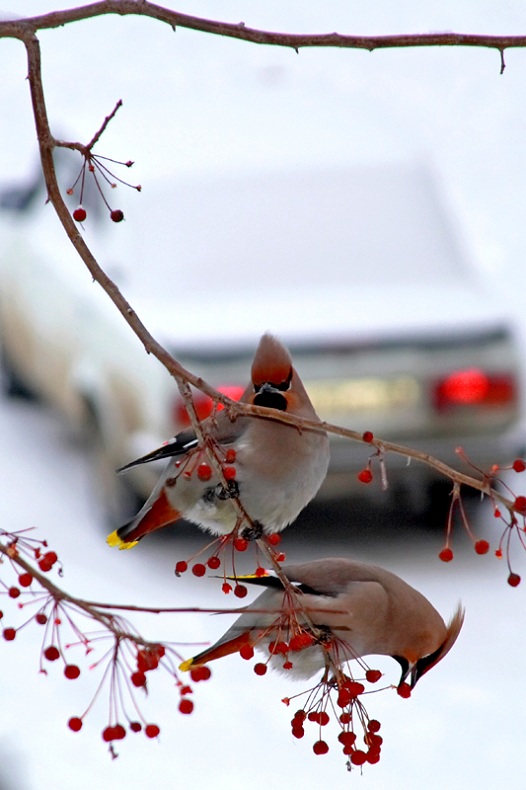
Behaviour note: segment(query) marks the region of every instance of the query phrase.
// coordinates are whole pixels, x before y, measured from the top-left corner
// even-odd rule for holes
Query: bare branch
[[[244,22],[233,24],[183,14],[143,0],[103,0],[97,3],[20,20],[0,22],[0,37],[10,37],[25,40],[38,30],[57,28],[69,23],[109,14],[146,16],[168,24],[174,30],[179,27],[253,43],[290,48],[297,52],[302,48],[345,48],[372,51],[379,49],[427,47],[475,47],[495,49],[500,52],[502,69],[504,50],[510,48],[522,48],[526,46],[526,35],[502,35],[470,34],[449,32],[437,33],[372,36],[343,35],[335,32],[324,34],[295,34],[271,32],[248,27]]]

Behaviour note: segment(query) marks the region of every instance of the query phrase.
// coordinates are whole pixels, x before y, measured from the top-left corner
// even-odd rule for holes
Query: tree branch
[[[38,30],[57,28],[69,23],[111,14],[125,16],[132,15],[149,17],[168,24],[174,30],[179,27],[253,43],[290,48],[298,52],[302,48],[345,48],[372,51],[380,49],[426,47],[474,47],[495,49],[502,54],[508,48],[526,48],[526,35],[503,35],[469,34],[449,32],[437,33],[367,36],[345,35],[334,32],[325,34],[294,34],[265,31],[248,27],[242,22],[235,24],[211,20],[180,13],[144,0],[104,0],[79,7],[23,19],[0,22],[0,37],[25,39]]]

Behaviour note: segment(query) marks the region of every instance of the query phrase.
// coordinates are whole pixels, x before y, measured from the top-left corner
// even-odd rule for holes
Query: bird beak
[[[285,411],[287,410],[287,400],[283,392],[269,383],[265,383],[258,387],[253,400],[254,405],[258,405]]]

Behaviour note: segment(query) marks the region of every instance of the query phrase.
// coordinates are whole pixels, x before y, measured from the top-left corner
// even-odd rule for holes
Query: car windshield
[[[258,175],[240,177],[228,176],[189,181],[175,178],[147,189],[139,199],[135,199],[128,214],[126,250],[126,283],[145,298],[162,298],[169,287],[177,298],[178,289],[191,289],[193,293],[221,290],[255,291],[272,287],[314,290],[321,288],[336,288],[443,284],[469,276],[454,236],[444,219],[429,173],[416,169],[390,167],[303,173]]]

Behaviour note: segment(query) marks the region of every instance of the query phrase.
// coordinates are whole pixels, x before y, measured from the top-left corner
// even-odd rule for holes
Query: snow
[[[117,747],[120,757],[112,761],[99,734],[106,722],[106,697],[87,718],[82,732],[73,735],[66,727],[67,719],[83,710],[97,684],[84,659],[76,654],[83,673],[78,681],[66,681],[57,666],[48,664],[49,676],[38,674],[41,628],[30,623],[11,644],[0,639],[0,692],[4,714],[0,728],[0,753],[8,787],[18,790],[80,790],[110,786],[115,790],[149,787],[165,790],[181,783],[193,788],[265,789],[271,783],[308,789],[354,782],[364,789],[413,787],[444,788],[444,780],[451,789],[503,787],[522,773],[522,734],[525,724],[523,657],[526,644],[525,585],[512,590],[505,582],[506,568],[491,556],[479,557],[464,549],[449,566],[435,558],[443,536],[394,523],[395,533],[377,527],[374,539],[364,512],[362,534],[356,523],[349,523],[349,540],[341,528],[306,544],[298,527],[283,535],[289,561],[333,555],[353,556],[386,565],[423,591],[447,618],[461,598],[468,612],[460,640],[445,660],[421,680],[410,700],[402,700],[393,692],[381,692],[368,700],[369,714],[381,720],[384,746],[380,763],[348,777],[340,751],[334,746],[326,757],[312,754],[315,729],[298,742],[289,733],[290,712],[279,700],[303,688],[273,673],[257,679],[250,665],[235,655],[214,664],[212,680],[195,686],[193,715],[183,716],[177,712],[179,694],[166,677],[151,675],[151,695],[142,704],[147,719],[159,723],[162,733],[156,742],[131,733]],[[146,541],[131,552],[114,552],[105,545],[103,528],[97,520],[88,466],[82,452],[68,441],[56,417],[37,405],[3,401],[0,406],[0,431],[3,438],[0,475],[4,483],[1,510],[2,525],[14,530],[36,525],[38,536],[46,538],[64,563],[64,577],[57,582],[73,594],[96,600],[162,606],[226,606],[214,580],[175,579],[174,563],[207,540],[200,534]],[[186,615],[133,618],[147,637],[186,642],[214,640],[233,616]],[[476,526],[481,536],[495,535],[492,517],[487,513]],[[398,666],[387,659],[377,662],[389,681],[396,682]],[[17,621],[16,605],[4,596],[4,625]],[[185,658],[197,650],[192,645],[178,648]],[[356,521],[357,515],[341,513],[341,523]],[[519,553],[515,562],[520,573],[525,559]]]

